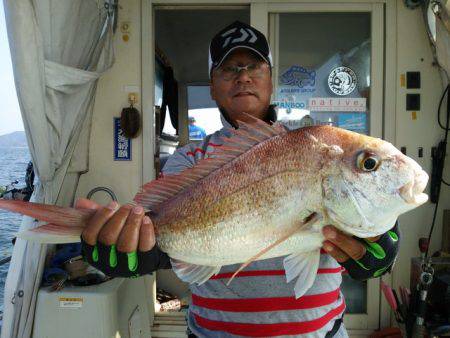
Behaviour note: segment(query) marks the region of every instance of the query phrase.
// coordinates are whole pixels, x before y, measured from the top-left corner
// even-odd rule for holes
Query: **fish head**
[[[324,211],[331,223],[345,232],[363,238],[377,236],[384,233],[393,227],[399,215],[415,208],[426,202],[429,197],[424,193],[428,180],[428,175],[415,161],[402,153],[390,143],[382,140],[336,128],[332,128],[338,135],[326,141],[343,150],[331,163],[333,168],[326,174],[322,176],[322,191]]]

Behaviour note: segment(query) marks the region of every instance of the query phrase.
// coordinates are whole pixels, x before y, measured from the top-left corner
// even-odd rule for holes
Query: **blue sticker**
[[[367,127],[367,125],[366,114],[362,113],[342,113],[338,115],[338,126],[341,128],[361,133],[366,133]]]
[[[309,87],[309,91],[315,87],[316,78],[316,74],[315,70],[309,70],[301,66],[293,65],[280,76],[280,83],[286,85],[297,87],[302,89],[306,89]],[[303,90],[299,91],[303,93]]]
[[[131,161],[131,139],[130,139],[123,135],[123,132],[120,126],[120,117],[114,117],[114,161]]]

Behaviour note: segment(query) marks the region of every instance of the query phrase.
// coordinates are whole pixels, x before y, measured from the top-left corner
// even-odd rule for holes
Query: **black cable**
[[[440,117],[440,112],[443,101],[444,98],[446,93],[449,91],[450,85],[449,83],[444,91],[441,97],[438,108],[438,123],[441,129],[446,130],[447,133],[448,131],[449,126],[448,123],[448,114],[447,116],[447,120],[446,127],[445,127],[441,124]],[[448,95],[447,98],[448,100]],[[447,109],[448,111],[448,108]]]
[[[438,123],[441,128],[445,130],[444,143],[445,146],[444,151],[444,158],[441,160],[445,161],[445,154],[448,137],[450,120],[450,91],[449,93],[450,83],[444,91],[442,96],[438,108]],[[427,249],[425,255],[425,260],[428,256],[429,249],[431,245],[431,237],[434,229],[435,223],[438,207],[440,196],[440,188],[438,191],[437,198],[433,215],[432,223],[428,237],[428,244]],[[442,104],[444,98],[446,93],[448,93],[447,98],[447,114],[446,125],[447,126],[443,127],[440,121],[440,111]],[[441,182],[437,183],[439,184],[445,181],[441,177]],[[446,186],[448,184],[445,182]]]
[[[434,211],[433,215],[432,224],[428,237],[428,243],[425,255],[425,260],[428,256],[428,254],[431,242],[431,237],[434,229],[437,212],[439,201],[439,197],[436,202]]]

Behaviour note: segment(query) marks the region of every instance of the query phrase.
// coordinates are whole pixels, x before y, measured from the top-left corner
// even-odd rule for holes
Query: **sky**
[[[7,36],[5,19],[3,1],[0,1],[0,135],[2,135],[16,131],[22,131],[24,130],[15,88],[9,47]]]

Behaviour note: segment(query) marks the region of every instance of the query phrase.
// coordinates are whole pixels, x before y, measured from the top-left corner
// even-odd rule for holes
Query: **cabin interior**
[[[112,190],[120,203],[130,202],[141,185],[157,177],[168,156],[178,147],[190,142],[188,127],[190,116],[209,133],[221,128],[220,114],[209,94],[208,55],[209,42],[215,33],[235,20],[245,22],[258,28],[269,38],[275,63],[273,72],[274,90],[272,101],[278,105],[278,118],[296,124],[308,114],[316,124],[334,124],[385,139],[402,148],[430,174],[432,167],[432,150],[444,136],[437,122],[437,111],[444,86],[439,70],[436,66],[422,11],[410,8],[403,0],[294,1],[266,1],[224,0],[219,3],[204,0],[130,0],[119,2],[117,28],[114,37],[115,63],[98,81],[89,144],[89,170],[81,175],[74,197],[85,197],[95,187],[105,187]],[[55,337],[64,330],[64,336],[121,337],[186,337],[182,330],[161,323],[162,331],[155,326],[161,318],[155,308],[157,289],[162,289],[183,300],[189,299],[189,289],[171,270],[135,279],[117,279],[92,287],[65,288],[55,293],[39,291],[34,316],[33,337]],[[374,330],[398,325],[380,289],[380,280],[396,288],[410,285],[413,258],[420,256],[418,239],[429,235],[435,204],[428,202],[422,206],[401,216],[399,222],[402,232],[401,250],[393,271],[385,276],[364,282],[357,282],[345,275],[343,286],[347,307],[345,323],[351,337],[368,337]],[[337,108],[308,110],[312,98],[324,97],[321,83],[336,63],[348,64],[358,75],[357,91],[350,97],[365,108],[339,113]],[[130,157],[127,161],[114,159],[114,118],[120,117],[122,109],[130,106],[129,96],[136,98],[133,105],[142,115],[142,128],[138,136],[130,140]],[[289,93],[284,77],[301,68],[315,71],[316,94],[299,91]],[[441,249],[445,232],[444,210],[450,209],[450,188],[442,186],[430,253]],[[65,311],[59,305],[62,298],[82,299],[83,311]],[[419,88],[406,88],[405,75],[420,73]],[[408,94],[420,94],[420,106],[411,109],[406,106]],[[112,196],[99,190],[91,198],[100,203],[108,203]],[[444,174],[448,179],[450,164],[447,156]],[[311,79],[311,73],[305,72],[304,77]],[[333,105],[345,104],[333,100]]]

